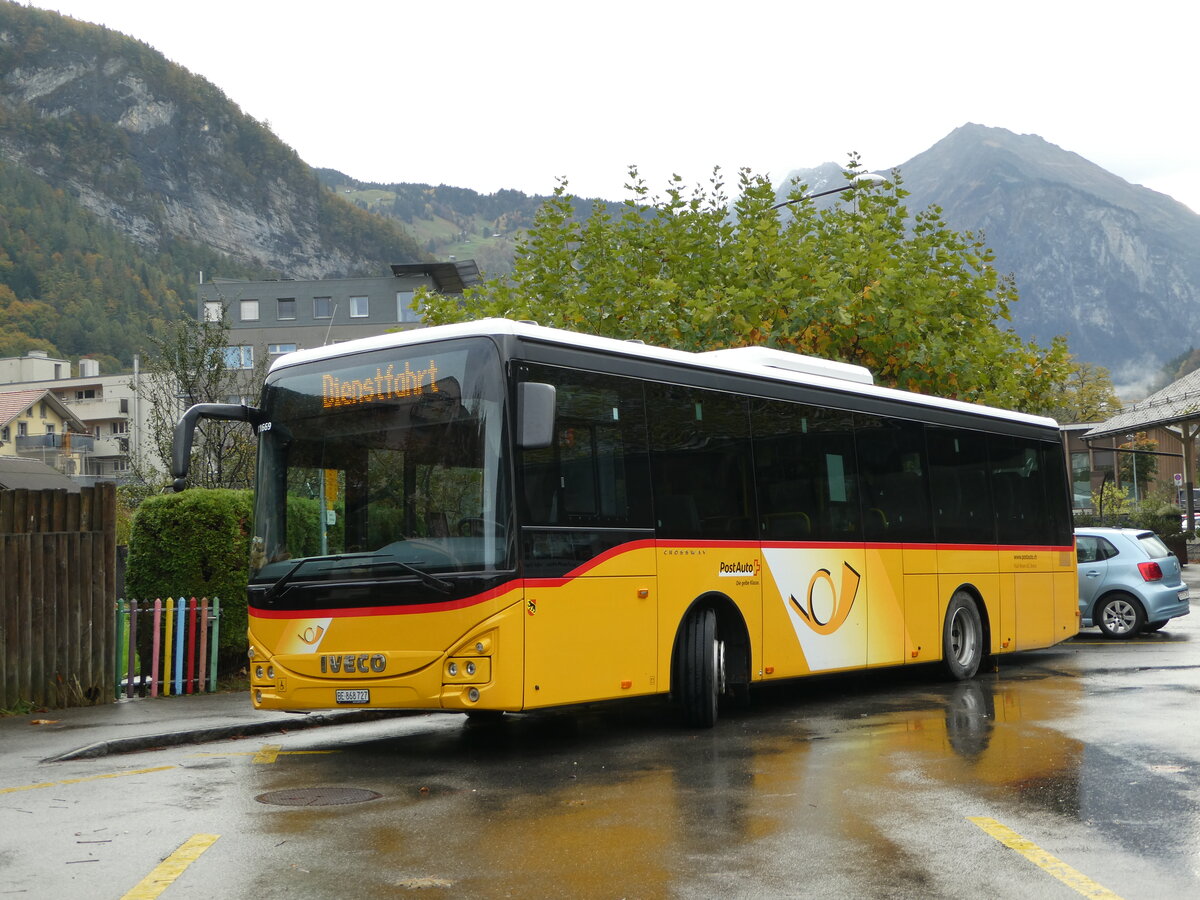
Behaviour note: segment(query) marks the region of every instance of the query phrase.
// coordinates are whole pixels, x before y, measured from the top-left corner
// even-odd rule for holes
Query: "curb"
[[[233,739],[270,733],[283,733],[333,725],[375,721],[381,719],[428,714],[424,711],[400,710],[372,710],[371,709],[309,714],[286,719],[276,719],[138,736],[97,742],[41,760],[46,763],[99,758],[112,755],[191,744]]]

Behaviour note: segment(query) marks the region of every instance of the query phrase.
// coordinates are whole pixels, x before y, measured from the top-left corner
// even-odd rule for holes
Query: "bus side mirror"
[[[203,418],[231,421],[243,421],[255,425],[261,423],[263,418],[261,411],[256,408],[238,404],[203,403],[194,405],[187,410],[176,424],[173,434],[172,463],[173,488],[176,493],[185,489],[194,434],[198,421]]]
[[[553,444],[556,400],[556,387],[550,384],[530,382],[522,382],[517,386],[517,444],[519,448],[531,450],[549,447]]]

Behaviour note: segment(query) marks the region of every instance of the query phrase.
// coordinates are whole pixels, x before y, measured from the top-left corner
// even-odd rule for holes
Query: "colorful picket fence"
[[[189,598],[180,597],[148,601],[118,600],[116,621],[116,697],[159,696],[212,692],[216,690],[220,613],[219,598]]]

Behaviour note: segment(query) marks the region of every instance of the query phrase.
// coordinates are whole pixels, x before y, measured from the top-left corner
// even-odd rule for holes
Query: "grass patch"
[[[8,717],[31,714],[36,707],[31,701],[19,700],[13,708],[0,708],[0,717]]]

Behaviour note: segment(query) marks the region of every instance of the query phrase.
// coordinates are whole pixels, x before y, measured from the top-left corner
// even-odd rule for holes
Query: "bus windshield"
[[[452,584],[438,574],[491,571],[512,567],[513,529],[503,434],[504,381],[497,350],[489,340],[464,340],[362,353],[286,367],[269,378],[263,396],[254,533],[251,552],[251,585],[265,585],[268,597],[298,586],[353,581],[405,580],[447,594]]]

